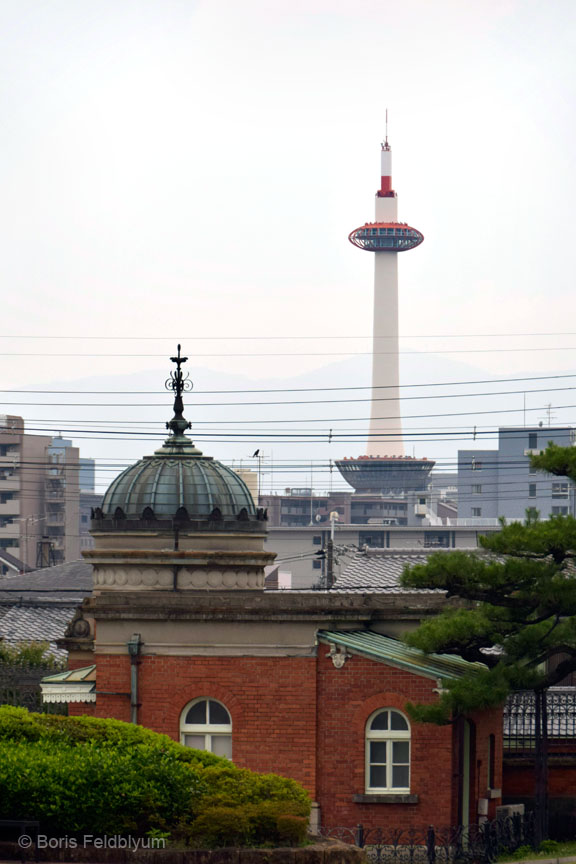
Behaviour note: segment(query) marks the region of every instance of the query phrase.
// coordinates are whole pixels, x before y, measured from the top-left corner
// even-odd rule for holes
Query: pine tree
[[[501,531],[480,539],[483,551],[433,554],[427,563],[406,570],[401,580],[405,587],[446,591],[449,601],[444,611],[405,637],[408,643],[425,651],[456,654],[476,664],[458,681],[446,682],[438,703],[432,706],[409,705],[413,718],[426,722],[446,723],[472,711],[502,704],[511,690],[528,689],[535,692],[542,752],[536,754],[537,776],[536,802],[540,812],[540,835],[546,834],[546,731],[546,689],[558,683],[576,667],[576,519],[572,516],[556,516],[541,521],[535,511],[529,511],[525,523],[502,523]],[[534,468],[576,480],[576,449],[550,445],[544,453],[531,459]],[[564,657],[557,665],[547,662],[560,651]]]

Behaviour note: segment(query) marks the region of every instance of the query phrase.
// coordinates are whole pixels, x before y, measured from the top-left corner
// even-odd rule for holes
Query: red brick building
[[[265,513],[256,509],[247,488],[234,472],[200,453],[183,433],[186,427],[178,389],[171,432],[163,447],[126,470],[112,484],[91,524],[95,547],[84,554],[94,567],[94,593],[80,608],[66,635],[70,671],[44,680],[46,701],[68,701],[70,713],[85,713],[140,723],[187,745],[210,750],[252,770],[285,774],[303,783],[315,804],[316,819],[326,826],[368,824],[397,827],[464,824],[492,814],[500,801],[502,720],[500,711],[485,712],[445,727],[412,723],[406,709],[407,702],[434,702],[444,681],[461,675],[470,665],[457,657],[426,656],[398,641],[401,634],[438,610],[445,600],[435,592],[377,593],[264,591],[264,568],[273,556],[264,551]]]

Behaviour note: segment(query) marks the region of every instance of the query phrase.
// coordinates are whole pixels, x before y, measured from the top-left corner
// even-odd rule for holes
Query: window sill
[[[367,804],[415,804],[419,803],[419,796],[415,794],[405,793],[368,793],[364,794],[354,794],[353,799],[354,803]]]

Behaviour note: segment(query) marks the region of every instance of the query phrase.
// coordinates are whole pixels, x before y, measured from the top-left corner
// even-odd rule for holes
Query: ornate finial
[[[175,395],[174,406],[174,416],[170,422],[166,423],[166,428],[170,429],[174,435],[182,435],[186,429],[191,428],[191,423],[186,420],[183,415],[184,407],[182,397],[182,392],[192,390],[193,384],[189,379],[188,372],[184,375],[181,368],[182,364],[188,361],[188,357],[180,357],[181,345],[178,344],[178,355],[170,358],[172,362],[176,364],[176,371],[170,373],[170,377],[166,380],[165,385],[166,389],[174,391]]]

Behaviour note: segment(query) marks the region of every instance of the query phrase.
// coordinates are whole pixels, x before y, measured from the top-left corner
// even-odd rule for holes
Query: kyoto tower
[[[405,455],[401,418],[399,390],[398,259],[398,253],[413,249],[421,244],[424,238],[421,232],[405,223],[398,222],[397,209],[397,195],[392,186],[391,150],[387,135],[381,147],[381,182],[375,198],[375,222],[367,223],[351,232],[348,239],[355,247],[374,253],[374,303],[371,412],[366,456],[350,459],[343,459],[336,463],[343,477],[359,492],[398,493],[425,488],[435,462],[424,459],[416,459]]]

